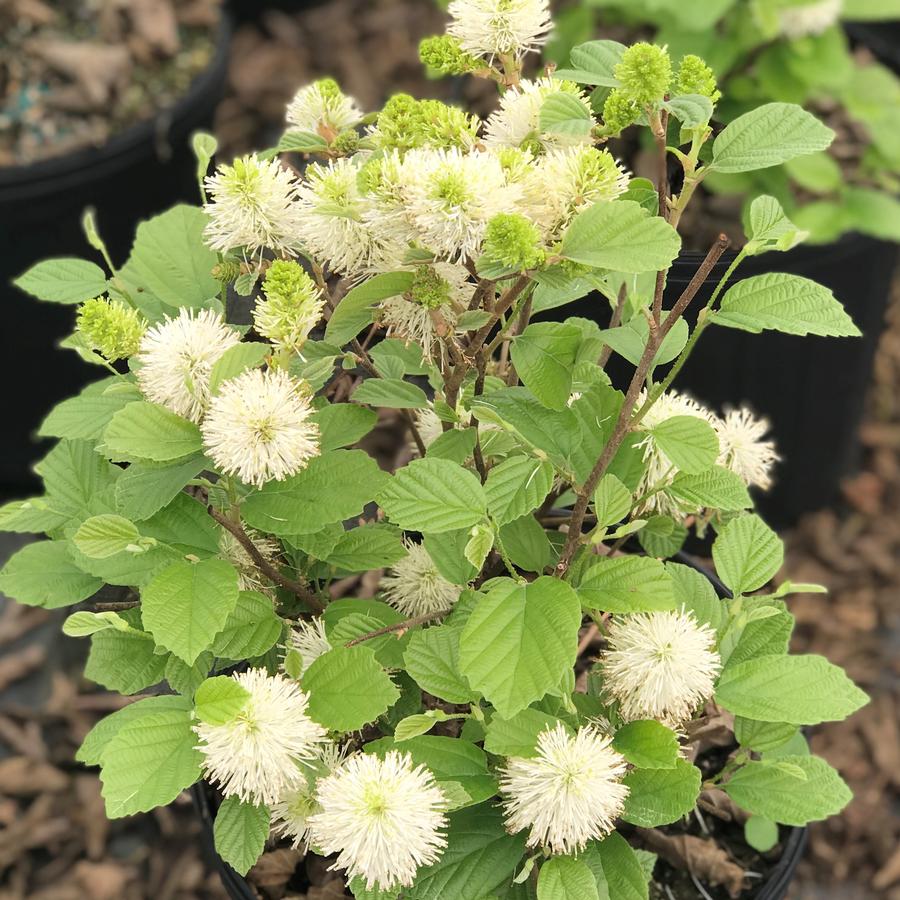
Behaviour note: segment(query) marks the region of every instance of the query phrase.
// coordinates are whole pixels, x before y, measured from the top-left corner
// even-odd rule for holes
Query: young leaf
[[[745,246],[745,252],[751,256],[772,250],[786,251],[803,241],[808,233],[799,229],[787,218],[778,200],[771,196],[763,195],[752,200],[749,213],[749,221],[748,242]]]
[[[269,830],[269,809],[264,805],[255,805],[243,802],[236,796],[229,796],[221,804],[216,814],[214,825],[214,843],[217,854],[240,875],[245,875],[261,856]]]
[[[198,687],[194,700],[194,712],[201,721],[214,725],[222,725],[234,719],[245,708],[251,694],[233,678],[224,675],[208,678]]]
[[[589,111],[577,97],[567,92],[560,91],[548,94],[540,109],[539,126],[541,133],[547,133],[578,137],[583,137],[589,134],[594,123]]]
[[[473,473],[447,460],[425,458],[413,461],[394,475],[387,486],[376,496],[376,500],[391,520],[405,530],[421,531],[434,534],[474,526],[486,516],[486,500],[483,488]]]
[[[655,720],[641,720],[628,723],[616,731],[613,740],[613,747],[633,765],[641,769],[674,768],[678,759],[679,746],[677,737],[671,730]]]
[[[494,545],[494,532],[491,527],[483,524],[474,525],[470,532],[470,537],[464,549],[464,556],[475,569],[480,570]]]
[[[223,383],[239,375],[246,370],[260,366],[267,355],[273,352],[273,347],[269,344],[258,342],[241,342],[227,349],[212,366],[209,381],[209,389],[211,394],[216,394]]]
[[[598,201],[577,215],[564,235],[561,252],[565,258],[588,266],[638,274],[668,268],[680,250],[681,240],[677,232],[664,220],[651,214],[634,201]]]
[[[484,488],[489,513],[498,526],[511,522],[533,511],[543,502],[552,487],[553,479],[553,466],[547,462],[529,456],[515,456],[507,459],[490,470]]]
[[[751,659],[728,668],[720,677],[715,696],[718,703],[736,715],[760,721],[808,725],[844,719],[867,703],[869,698],[847,676],[843,670],[817,655],[795,656],[770,655]]]
[[[828,288],[801,276],[778,273],[767,273],[740,280],[726,292],[717,311],[710,318],[716,324],[756,333],[766,330],[775,330],[789,334],[839,337],[860,336],[860,331]]]
[[[89,558],[103,559],[125,550],[133,546],[135,551],[142,549],[134,545],[142,538],[134,524],[121,516],[110,514],[104,514],[86,519],[78,528],[72,539],[79,551]]]
[[[621,819],[634,825],[650,828],[675,822],[694,808],[700,790],[701,774],[699,769],[685,760],[678,758],[672,768],[634,769],[625,776],[622,782],[629,787],[629,793]]]
[[[598,888],[591,870],[583,860],[565,856],[557,856],[549,859],[541,866],[537,886],[537,900],[590,900],[599,900]]]
[[[781,758],[775,763],[764,760],[750,762],[738,769],[722,787],[740,807],[751,813],[785,825],[802,826],[811,821],[817,821],[838,813],[852,800],[852,793],[836,771],[824,760],[815,756],[790,756]],[[803,778],[791,773],[794,768]]]
[[[522,382],[542,404],[552,409],[561,410],[566,407],[572,388],[572,372],[577,351],[582,339],[581,331],[575,326],[551,322],[538,322],[530,325],[513,340],[511,350],[512,361]]]
[[[608,472],[600,480],[594,494],[594,507],[598,525],[603,527],[615,524],[622,520],[630,510],[632,502],[632,494],[618,478]]]
[[[617,613],[670,610],[676,608],[670,575],[659,560],[635,556],[598,558],[586,571],[578,585],[578,593],[583,605],[587,608]]]
[[[239,592],[237,571],[223,559],[212,558],[193,563],[184,561],[175,563],[156,575],[142,591],[142,617],[144,625],[158,643],[189,664],[193,664],[200,654],[211,646],[214,638],[224,627],[229,616],[236,606]]]
[[[830,145],[835,133],[815,117],[795,104],[781,103],[769,103],[758,107],[732,121],[717,137],[713,145],[713,160],[711,167],[720,172],[733,173],[754,171],[778,165],[796,157],[824,150]]]
[[[737,474],[721,466],[715,465],[697,474],[679,473],[667,489],[668,493],[687,503],[710,509],[733,511],[751,508],[753,504],[745,484]]]
[[[352,395],[352,400],[357,403],[380,407],[407,409],[424,409],[429,407],[429,401],[423,390],[416,385],[398,378],[368,378],[359,385]]]
[[[312,132],[296,128],[289,128],[281,137],[276,147],[277,152],[315,153],[324,151],[328,149],[328,143],[322,136]]]
[[[473,687],[482,692],[503,717],[511,717],[534,701],[557,689],[566,673],[574,663],[581,612],[577,596],[567,584],[551,577],[543,576],[531,583],[520,585],[505,579],[478,602],[470,616],[460,637],[460,669]]]
[[[17,287],[40,300],[64,304],[77,304],[105,293],[107,288],[106,276],[100,267],[91,262],[75,258],[57,258],[44,260],[33,266],[13,281]]]
[[[749,846],[761,853],[767,853],[777,845],[779,838],[779,830],[777,824],[771,820],[754,814],[744,823],[744,837]]]
[[[751,592],[761,587],[771,579],[782,565],[784,552],[783,543],[773,531],[756,515],[744,515],[732,520],[720,533],[713,544],[712,553],[717,573],[724,583],[737,595]]]
[[[708,96],[693,94],[683,94],[663,103],[664,108],[673,116],[681,122],[683,128],[690,129],[705,126],[713,115],[713,105]]]
[[[679,470],[692,474],[704,472],[713,465],[719,453],[719,442],[716,433],[710,424],[694,416],[681,415],[664,420],[652,429],[653,438],[659,447]]]
[[[104,585],[101,580],[83,572],[76,564],[69,551],[69,544],[64,541],[39,541],[25,546],[10,557],[0,571],[0,593],[25,605],[54,609],[78,603],[96,593]]]
[[[570,56],[571,68],[558,69],[552,73],[553,77],[575,81],[581,84],[608,87],[618,87],[618,82],[613,73],[626,48],[619,42],[608,40],[596,40],[580,44],[572,48]]]
[[[128,632],[135,631],[130,625],[115,612],[107,611],[96,613],[87,610],[74,613],[68,616],[62,626],[63,633],[70,637],[86,637],[107,629],[111,629]]]
[[[357,730],[373,721],[399,699],[400,693],[387,674],[378,663],[372,650],[363,645],[351,647],[339,647],[327,652],[314,661],[301,678],[303,686],[310,696],[309,712],[312,718],[330,730],[345,732]]]
[[[350,290],[338,304],[326,327],[325,338],[329,343],[340,346],[347,342],[372,321],[372,308],[376,303],[404,293],[412,287],[414,272],[391,272],[377,275]]]
[[[198,452],[202,449],[202,440],[199,430],[195,424],[156,404],[144,401],[131,403],[113,415],[105,430],[103,437],[107,450],[112,454],[128,460],[134,459],[161,462],[173,461]]]

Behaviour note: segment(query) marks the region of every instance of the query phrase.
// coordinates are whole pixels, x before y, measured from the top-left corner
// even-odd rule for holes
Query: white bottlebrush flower
[[[301,350],[309,335],[322,318],[325,305],[324,295],[320,287],[293,261],[276,260],[268,270],[262,288],[265,297],[257,299],[253,312],[254,329],[261,335],[267,338],[280,348],[295,352]]]
[[[364,880],[368,891],[376,886],[386,891],[411,885],[419,868],[436,862],[447,843],[442,831],[446,826],[446,799],[427,767],[414,765],[409,754],[389,750],[382,760],[373,754],[359,753],[349,758],[331,775],[319,781],[316,798],[321,810],[309,818],[310,843],[325,855],[339,853],[333,868],[345,869],[348,880],[358,877]]]
[[[619,703],[619,713],[624,722],[642,719],[656,719],[674,729],[684,724],[698,707],[713,694],[715,681],[721,668],[714,629],[695,620],[693,613],[682,610],[633,614],[614,617],[608,631],[608,647],[600,659],[606,695]]]
[[[292,173],[284,168],[277,159],[263,161],[254,154],[234,159],[233,165],[220,165],[215,174],[205,179],[210,201],[203,207],[210,219],[205,231],[206,241],[212,249],[223,252],[239,249],[250,254],[260,253],[266,248],[280,254],[295,255],[297,248],[297,232],[302,211],[297,202],[297,184]]]
[[[251,556],[231,532],[223,528],[219,537],[219,554],[233,565],[238,574],[239,586],[241,590],[268,593],[272,590],[272,585],[261,573]],[[267,562],[274,563],[283,549],[277,539],[248,529],[248,535],[256,549]]]
[[[318,425],[310,420],[313,410],[302,384],[281,370],[251,369],[225,382],[211,402],[201,428],[206,452],[224,473],[238,476],[245,483],[260,487],[268,481],[285,479],[305,468],[309,460],[320,453]]]
[[[462,153],[457,147],[447,150],[420,149],[408,152],[403,163],[404,197],[408,219],[422,244],[438,257],[454,262],[477,258],[488,221],[495,215],[513,209],[520,195],[519,185],[509,184],[502,166],[495,155],[482,152]]]
[[[544,148],[548,148],[580,144],[590,144],[592,140],[589,131],[579,134],[541,133],[540,116],[542,106],[549,95],[562,91],[576,98],[584,108],[586,114],[593,120],[590,102],[586,95],[573,83],[547,77],[532,81],[524,81],[517,87],[508,89],[501,97],[499,108],[488,119],[485,126],[484,144],[488,147],[508,147],[530,149],[537,152]]]
[[[299,130],[317,134],[330,141],[343,131],[353,128],[362,121],[364,114],[353,98],[343,94],[334,79],[325,78],[300,88],[287,106],[286,117],[288,124]]]
[[[552,22],[548,0],[452,0],[447,9],[452,19],[447,28],[447,33],[458,40],[463,50],[469,53],[492,61],[496,58],[508,55],[517,58],[536,49],[545,43],[552,29]]]
[[[598,201],[615,199],[626,191],[629,183],[629,174],[607,150],[584,145],[552,150],[539,159],[525,183],[526,210],[548,236],[555,236],[570,224],[576,214]]]
[[[408,552],[406,556],[394,564],[390,572],[382,577],[380,584],[385,600],[405,615],[411,617],[449,611],[458,599],[461,588],[451,583],[441,575],[423,544],[416,543],[407,538],[403,540]]]
[[[646,435],[637,446],[642,448],[645,467],[637,492],[639,496],[662,485],[669,484],[679,472],[653,437],[652,429],[667,420],[677,416],[694,416],[713,425],[715,415],[688,396],[672,391],[662,394],[641,420],[639,427]],[[666,491],[657,491],[643,505],[644,510],[678,517],[686,512]],[[640,408],[646,399],[646,392],[641,392],[635,408]]]
[[[763,440],[770,426],[766,419],[758,419],[746,408],[728,411],[724,417],[715,419],[712,424],[719,437],[720,453],[717,463],[737,474],[747,485],[768,489],[772,484],[771,471],[778,458],[773,441]]]
[[[546,846],[556,854],[578,854],[590,840],[601,839],[614,829],[614,820],[621,814],[629,788],[620,782],[626,771],[626,760],[610,746],[611,738],[603,735],[593,726],[583,726],[573,737],[561,723],[538,736],[536,757],[530,758],[510,758],[500,775],[500,791],[503,796],[507,830],[512,833],[530,828],[527,846]]]
[[[780,33],[788,38],[794,40],[813,35],[819,35],[838,22],[843,8],[843,0],[813,0],[808,2],[782,7],[777,11]]]
[[[289,654],[293,652],[299,656],[300,663],[298,677],[303,675],[313,662],[325,653],[333,648],[326,635],[324,622],[319,616],[308,620],[299,620],[291,628],[285,648]]]
[[[307,848],[309,836],[309,818],[321,809],[315,799],[317,781],[337,769],[344,760],[346,749],[330,742],[320,746],[320,755],[309,762],[303,781],[283,794],[270,808],[271,826],[274,833],[290,840],[294,849]]]
[[[371,205],[359,191],[359,170],[349,158],[330,160],[327,165],[315,163],[308,167],[298,190],[303,214],[298,230],[298,235],[303,245],[316,260],[329,265],[334,272],[351,276],[356,276],[384,268],[388,262],[400,256],[401,252],[388,234],[379,229],[376,221],[367,221],[365,214]]]
[[[308,697],[296,683],[279,674],[270,677],[263,669],[252,669],[232,676],[250,695],[243,710],[227,723],[214,725],[201,721],[192,727],[201,740],[198,748],[204,756],[203,768],[205,775],[211,782],[218,785],[225,796],[238,796],[243,802],[271,804],[304,781],[303,766],[319,754],[319,745],[326,741],[326,730],[307,715]]]
[[[202,418],[210,399],[209,380],[212,367],[225,352],[240,341],[239,333],[225,324],[221,316],[212,310],[200,310],[182,309],[177,318],[167,318],[146,331],[141,339],[136,359],[141,364],[136,374],[139,386],[145,397],[196,423]]]
[[[413,412],[414,423],[426,449],[444,433],[442,421],[431,407],[422,409],[418,409]]]

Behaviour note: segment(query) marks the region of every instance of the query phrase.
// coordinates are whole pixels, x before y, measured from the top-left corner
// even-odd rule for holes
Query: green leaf
[[[193,697],[199,687],[207,677],[213,665],[214,658],[211,651],[204,651],[191,666],[172,654],[168,654],[164,676],[166,681],[173,690],[187,697]]]
[[[541,133],[559,134],[578,137],[588,136],[594,123],[589,111],[578,97],[568,92],[558,91],[547,95],[540,109],[539,122],[539,128]]]
[[[830,145],[834,137],[834,132],[812,115],[795,104],[781,103],[769,103],[758,107],[732,121],[714,140],[712,168],[720,172],[732,173],[754,171],[778,165],[796,157],[824,150]]]
[[[691,129],[706,125],[712,117],[713,111],[713,104],[709,97],[696,94],[683,94],[664,102],[663,106],[673,116],[681,122],[683,128]]]
[[[103,630],[112,629],[123,631],[135,631],[128,623],[116,613],[111,611],[96,613],[88,611],[79,611],[68,616],[62,626],[63,633],[70,637],[86,637]]]
[[[526,571],[541,572],[551,563],[553,551],[547,533],[533,515],[527,514],[505,525],[499,529],[499,540],[513,564]]]
[[[648,880],[645,876],[639,860],[635,852],[624,838],[618,832],[613,832],[602,841],[590,841],[580,856],[592,871],[602,898],[608,896],[610,900],[648,900]]]
[[[709,423],[695,416],[682,415],[672,417],[661,422],[652,429],[653,440],[679,470],[693,474],[704,472],[714,464],[719,452],[719,442],[716,432]]]
[[[242,342],[228,348],[216,361],[212,367],[209,380],[209,392],[214,395],[218,392],[223,383],[239,375],[246,370],[260,366],[266,357],[273,352],[273,347],[269,344],[258,342]]]
[[[511,350],[512,361],[522,382],[542,404],[552,409],[561,410],[565,408],[572,390],[572,373],[577,352],[582,340],[581,331],[575,326],[552,322],[540,322],[531,324],[513,340]]]
[[[380,341],[368,351],[376,367],[383,377],[401,378],[405,375],[429,375],[433,370],[432,365],[422,358],[422,348],[416,344],[407,342],[402,339],[394,338],[387,338]],[[482,310],[477,312],[483,314],[486,318],[479,324],[484,325],[491,315]],[[457,327],[464,318],[462,315],[457,322]]]
[[[508,719],[495,714],[486,727],[486,735],[483,748],[490,753],[500,756],[529,758],[535,756],[538,737],[543,732],[553,728],[560,723],[560,720],[544,712],[528,707]],[[566,724],[566,730],[571,731]]]
[[[554,78],[567,79],[583,84],[607,87],[615,87],[619,85],[613,74],[615,67],[621,59],[625,46],[615,41],[607,40],[595,40],[572,47],[570,58],[571,68],[558,69],[552,73]]]
[[[249,525],[262,531],[279,535],[308,534],[319,530],[330,524],[358,515],[388,478],[368,454],[360,450],[333,450],[312,459],[307,467],[296,475],[281,481],[268,482],[263,488],[249,495],[241,506],[242,516]]]
[[[629,787],[629,794],[626,799],[622,819],[637,826],[650,828],[675,822],[694,808],[700,790],[701,774],[697,767],[679,757],[672,768],[634,769],[624,777],[623,783]]]
[[[476,701],[479,695],[470,686],[459,668],[459,643],[460,629],[448,626],[426,628],[412,634],[404,654],[404,665],[409,674],[423,690],[447,702],[461,704]]]
[[[783,746],[798,733],[798,726],[789,723],[767,722],[761,722],[735,715],[735,736],[739,744],[743,747],[749,748],[761,753],[770,751]]]
[[[45,418],[38,429],[38,435],[42,437],[52,437],[95,440],[101,436],[104,429],[113,415],[125,406],[142,396],[134,385],[111,379],[106,379],[100,382],[90,385],[77,396],[59,403]],[[116,390],[108,390],[111,382],[115,382]]]
[[[395,728],[393,738],[397,744],[425,734],[431,730],[439,721],[445,721],[451,717],[437,710],[431,710],[429,714],[416,714],[408,716],[400,721]]]
[[[325,336],[326,341],[339,346],[347,342],[372,321],[372,307],[379,302],[404,293],[411,289],[414,276],[413,272],[392,272],[374,276],[348,292],[338,304],[326,327]]]
[[[378,407],[409,409],[424,409],[430,406],[428,399],[423,390],[416,385],[398,378],[368,378],[359,385],[352,395],[352,400],[357,403],[362,403]]]
[[[603,329],[600,333],[602,340],[635,366],[638,365],[648,342],[649,334],[649,325],[643,315],[635,316],[624,325],[615,328]],[[688,336],[688,327],[685,320],[679,319],[664,338],[653,360],[653,365],[663,365],[677,357],[686,344]]]
[[[799,229],[786,216],[778,200],[771,196],[763,195],[752,200],[749,215],[748,243],[744,246],[746,254],[751,256],[772,250],[787,251],[804,240],[808,233]]]
[[[27,545],[10,557],[0,571],[0,593],[25,605],[54,609],[74,604],[86,599],[96,593],[103,585],[102,581],[83,572],[70,555],[67,541],[39,541]]]
[[[678,563],[666,562],[665,566],[670,575],[677,608],[683,607],[694,614],[699,623],[710,625],[714,630],[718,630],[725,618],[725,606],[718,597],[709,579],[694,569]]]
[[[751,508],[753,504],[745,484],[737,474],[721,466],[715,465],[705,471],[695,474],[679,473],[670,486],[666,488],[667,492],[686,503],[710,509],[736,511]]]
[[[108,451],[123,458],[167,462],[177,460],[200,451],[202,447],[201,435],[196,425],[159,405],[144,401],[131,403],[113,415],[105,430],[103,439]]]
[[[330,730],[344,732],[358,730],[381,715],[400,697],[400,693],[387,674],[376,660],[372,650],[361,645],[352,647],[339,647],[327,652],[314,661],[304,674],[302,680],[303,687],[310,695],[309,713],[312,718]]]
[[[208,221],[207,215],[199,208],[186,205],[177,206],[139,225],[130,257],[118,275],[142,310],[146,302],[141,296],[147,294],[166,306],[177,308],[203,308],[211,306],[221,287],[211,273],[218,260],[218,254],[209,248],[203,238],[203,233]]]
[[[782,540],[756,515],[744,515],[732,520],[719,534],[713,544],[712,553],[716,570],[719,576],[735,595],[748,593],[765,585],[776,573],[782,564],[784,552]]]
[[[494,545],[494,531],[489,525],[480,524],[474,526],[471,530],[469,539],[464,549],[464,556],[476,570],[480,570]]]
[[[541,867],[537,884],[537,900],[600,900],[596,882],[591,870],[584,861],[566,856],[555,856],[546,861]]]
[[[576,216],[564,235],[561,252],[565,258],[588,266],[638,274],[668,268],[679,252],[681,243],[678,233],[664,220],[651,214],[636,202],[620,201],[598,201]]]
[[[272,648],[281,636],[282,628],[282,621],[275,613],[271,599],[263,594],[252,591],[240,591],[236,604],[226,620],[223,628],[214,638],[212,648],[217,657],[238,660],[260,656]]]
[[[135,630],[126,632],[110,629],[95,633],[91,639],[91,649],[84,671],[85,677],[113,691],[128,695],[136,693],[161,681],[165,675],[166,655],[157,653],[153,638],[148,634]]]
[[[408,554],[397,529],[385,523],[371,523],[364,526],[351,529],[343,534],[325,560],[330,565],[347,572],[364,572],[393,565]]]
[[[0,531],[20,533],[36,533],[49,532],[60,527],[66,523],[69,517],[64,513],[53,509],[46,497],[36,497],[17,501],[11,501],[0,506]]]
[[[425,455],[431,458],[446,459],[461,465],[473,455],[477,431],[473,428],[458,429],[454,428],[442,433],[429,444]]]
[[[632,494],[618,478],[608,472],[600,480],[594,493],[594,507],[598,525],[602,527],[615,524],[622,520],[630,510],[632,502]]]
[[[214,825],[214,843],[217,854],[240,875],[245,875],[262,854],[269,831],[269,810],[266,806],[242,802],[237,796],[229,796],[223,801],[216,814]]]
[[[200,778],[203,756],[195,747],[197,738],[191,727],[190,713],[181,709],[167,709],[136,717],[124,723],[103,751],[101,775],[102,791],[108,818],[119,818],[171,803],[181,792]]]
[[[614,734],[613,747],[626,758],[629,763],[641,769],[668,769],[674,767],[679,757],[679,745],[677,736],[671,730],[655,720],[637,720],[623,726]]]
[[[101,268],[93,263],[75,258],[56,258],[41,261],[33,266],[13,281],[17,287],[40,300],[64,304],[76,304],[104,294],[107,288],[106,276]]]
[[[517,584],[506,579],[480,599],[465,625],[460,640],[460,669],[471,685],[485,696],[503,717],[509,718],[560,685],[564,675],[574,665],[581,614],[580,604],[574,591],[565,582],[543,575],[530,584]]]
[[[856,336],[862,334],[829,289],[809,279],[796,275],[777,273],[767,273],[740,280],[725,293],[719,309],[712,314],[711,319],[716,324],[756,333],[766,330],[774,330],[789,334],[839,337]]]
[[[198,687],[194,700],[194,712],[201,721],[214,725],[222,725],[234,719],[245,707],[250,697],[249,692],[234,678],[222,675],[208,678]]]
[[[824,760],[815,756],[790,756],[781,758],[776,762],[752,761],[737,770],[722,787],[739,806],[749,812],[786,825],[802,826],[811,821],[818,821],[840,812],[852,798],[852,793],[836,771]],[[804,777],[796,777],[787,766],[796,768]]]
[[[132,463],[118,478],[115,489],[115,502],[120,513],[133,521],[139,521],[150,518],[167,505],[178,495],[189,481],[197,476],[210,464],[204,455],[196,454],[183,461],[178,461],[172,464]]]
[[[643,550],[650,556],[660,559],[667,558],[677,553],[683,545],[688,533],[686,527],[667,516],[652,516],[646,522],[644,526],[638,533],[638,539]]]
[[[554,474],[553,466],[549,463],[530,456],[516,456],[508,459],[491,469],[484,486],[488,509],[493,520],[499,525],[511,522],[533,511],[544,501],[552,486]]]
[[[377,420],[377,412],[349,403],[338,403],[326,406],[314,414],[311,419],[318,424],[320,431],[320,446],[322,453],[354,444],[371,431]]]
[[[887,241],[900,241],[900,201],[894,196],[882,190],[860,187],[848,187],[843,195],[844,209],[848,219],[848,227],[859,232]]]
[[[113,484],[121,472],[119,468],[110,464],[96,453],[92,443],[84,440],[62,440],[34,467],[36,473],[43,479],[47,497],[53,508],[72,517],[82,518],[90,514],[92,502]]]
[[[464,548],[469,538],[469,529],[464,528],[435,534],[423,534],[423,543],[438,571],[441,575],[453,584],[464,585],[473,580],[478,573],[464,555]]]
[[[295,128],[289,128],[282,136],[277,144],[276,151],[281,152],[316,153],[328,150],[328,143],[322,136],[315,133]]]
[[[524,852],[525,834],[507,835],[499,808],[484,803],[451,813],[448,817],[447,846],[436,863],[420,869],[413,887],[406,892],[411,900],[448,900],[452,898],[485,898],[502,885],[511,883],[512,875]]]
[[[486,500],[484,491],[477,477],[471,472],[448,460],[426,458],[415,460],[397,472],[375,498],[390,519],[404,530],[421,531],[434,534],[469,527],[483,520],[486,514]]]
[[[767,853],[777,845],[779,838],[779,830],[777,824],[771,820],[760,816],[751,816],[744,824],[744,837],[749,846],[761,853]]]
[[[626,613],[670,610],[676,608],[671,579],[662,562],[653,558],[633,556],[599,558],[590,566],[582,577],[577,589],[582,604],[587,608],[616,613]]]
[[[142,549],[136,546],[141,537],[135,525],[123,517],[112,514],[104,514],[86,519],[79,527],[72,538],[74,544],[85,556],[95,559],[102,559],[133,547],[137,551]]]
[[[867,703],[869,698],[847,676],[843,670],[817,655],[794,656],[770,655],[751,659],[730,667],[721,675],[716,691],[716,701],[734,714],[761,721],[808,725],[844,719]]]
[[[152,579],[141,592],[143,624],[158,643],[189,664],[193,664],[200,654],[211,646],[216,635],[224,628],[229,615],[237,604],[239,590],[237,571],[225,560],[213,558],[194,562],[178,562],[166,568]]]

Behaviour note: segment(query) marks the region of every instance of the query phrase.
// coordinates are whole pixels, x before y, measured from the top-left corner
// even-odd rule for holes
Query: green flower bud
[[[214,266],[211,271],[212,276],[222,284],[229,284],[236,280],[241,274],[241,266],[239,261],[226,259]]]
[[[658,103],[663,100],[669,88],[672,78],[672,66],[668,53],[664,48],[644,42],[639,42],[626,49],[621,60],[614,69],[614,75],[620,81],[622,91],[642,107]]]
[[[448,35],[425,37],[419,45],[419,56],[424,65],[444,75],[461,75],[483,67],[484,63],[464,51],[457,39]]]
[[[81,304],[77,314],[77,329],[90,347],[110,362],[120,359],[125,359],[137,352],[141,339],[147,326],[146,322],[138,312],[120,301],[97,297]]]
[[[353,129],[342,131],[333,142],[333,146],[336,151],[344,155],[350,155],[356,152],[359,147],[360,139],[359,134]]]
[[[407,150],[420,145],[420,138],[418,126],[419,116],[419,103],[410,95],[401,93],[392,96],[377,117],[377,129],[380,146],[385,149]]]
[[[681,61],[678,71],[674,90],[676,94],[699,94],[707,97],[715,104],[721,96],[714,73],[704,60],[694,54],[687,54]]]
[[[320,288],[299,264],[292,260],[275,260],[267,270],[262,286],[265,299],[257,302],[253,313],[254,325],[257,332],[279,346],[291,350],[299,350],[322,317],[324,302]]]
[[[418,127],[421,144],[436,148],[471,147],[476,141],[479,122],[475,116],[469,115],[459,108],[447,105],[437,100],[424,100],[419,103]]]
[[[627,127],[637,121],[641,114],[641,108],[637,102],[619,89],[613,89],[606,98],[603,108],[603,119],[606,131],[611,134],[618,134]]]
[[[501,213],[496,215],[488,222],[483,243],[483,253],[489,258],[518,271],[534,268],[542,264],[545,258],[545,252],[541,246],[540,232],[532,222],[520,214]]]
[[[341,99],[343,95],[339,85],[333,78],[328,77],[317,80],[313,83],[313,87],[317,88],[323,98],[327,101],[333,101]]]
[[[427,309],[438,309],[450,300],[450,284],[444,279],[430,266],[424,265],[416,268],[410,292],[410,296],[412,300]]]

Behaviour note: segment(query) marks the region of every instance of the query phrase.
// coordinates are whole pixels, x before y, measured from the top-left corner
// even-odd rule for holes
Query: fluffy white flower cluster
[[[452,0],[448,8],[452,20],[446,32],[458,40],[463,50],[473,55],[493,61],[499,57],[509,56],[517,59],[545,43],[552,29],[552,23],[548,0]]]
[[[744,408],[729,411],[721,418],[688,396],[671,391],[662,395],[650,408],[639,425],[644,435],[639,445],[643,450],[645,468],[638,490],[638,496],[656,490],[645,501],[644,510],[679,517],[690,511],[662,488],[671,484],[679,470],[656,440],[652,432],[659,424],[677,416],[689,416],[701,419],[711,425],[719,440],[719,454],[716,462],[739,476],[746,485],[767,489],[772,485],[771,471],[779,458],[773,442],[763,439],[770,428],[768,420],[755,418],[750,411]],[[646,398],[646,393],[642,393],[637,404],[639,408]]]
[[[780,7],[777,12],[781,34],[790,39],[796,40],[809,36],[819,35],[837,23],[843,10],[843,0],[808,0],[804,2],[800,1],[791,5]]]

